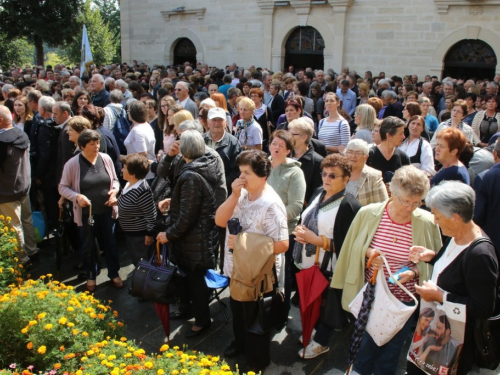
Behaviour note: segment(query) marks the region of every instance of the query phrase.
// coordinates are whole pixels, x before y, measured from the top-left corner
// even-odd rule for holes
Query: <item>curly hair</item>
[[[272,167],[271,162],[265,152],[258,150],[247,150],[239,154],[236,159],[236,164],[239,166],[250,166],[253,172],[259,177],[263,177],[268,178],[271,172]]]
[[[328,154],[323,160],[320,165],[321,169],[338,167],[343,170],[343,176],[351,176],[352,166],[347,157],[343,156],[339,154]]]

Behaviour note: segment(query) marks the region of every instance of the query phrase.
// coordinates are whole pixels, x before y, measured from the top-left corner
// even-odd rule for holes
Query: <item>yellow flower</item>
[[[160,352],[163,352],[168,350],[169,348],[170,347],[166,344],[165,344],[160,348]]]
[[[119,375],[120,373],[120,372],[119,368],[115,367],[110,373],[110,375]]]
[[[73,327],[75,324],[71,322],[69,322],[68,324],[67,322],[67,327]]]
[[[46,324],[45,327],[46,330],[51,330],[53,326],[52,324]]]
[[[248,370],[247,375],[256,375],[255,372],[251,371],[249,371]]]
[[[54,369],[56,369],[56,370],[60,368],[61,366],[61,364],[60,363],[56,363],[55,365],[54,363]]]
[[[48,275],[47,273],[47,277],[51,278],[53,275],[49,273]]]
[[[87,337],[90,335],[86,332],[84,332],[83,331],[82,336]]]
[[[33,326],[37,324],[37,321],[35,320],[31,320],[33,321],[29,321],[28,326]]]
[[[145,368],[150,369],[154,367],[153,363],[149,361],[144,363],[144,367],[147,367]]]
[[[7,222],[10,222],[12,220],[11,217],[7,216],[6,219]]]
[[[27,329],[26,327],[22,329],[21,332],[21,333],[26,334],[28,331],[28,327]]]
[[[69,312],[73,312],[74,310],[74,308],[70,306],[67,308],[68,313]]]
[[[88,350],[86,354],[89,356],[93,355],[95,352],[92,350]]]
[[[167,353],[166,356],[167,358],[171,358],[175,355],[172,353]]]
[[[188,370],[187,369],[183,369],[179,372],[181,372],[181,374],[187,374],[188,372]]]
[[[83,375],[83,372],[81,370],[77,370],[75,374],[76,375]]]
[[[173,370],[172,372],[171,370],[171,375],[178,375],[179,373],[179,371],[177,370]]]
[[[58,322],[60,323],[58,324],[65,325],[67,322],[67,318],[65,317],[61,317]]]
[[[38,349],[38,353],[41,354],[45,354],[46,350],[46,347],[42,345],[42,347],[41,345]]]
[[[77,335],[79,332],[79,330],[77,329],[73,329],[72,332],[73,335]]]
[[[164,375],[165,373],[163,369],[160,369],[157,371],[157,375]]]

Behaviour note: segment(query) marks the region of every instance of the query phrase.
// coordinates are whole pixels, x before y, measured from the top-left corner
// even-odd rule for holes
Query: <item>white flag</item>
[[[90,76],[90,66],[94,63],[91,50],[87,32],[85,24],[83,27],[82,43],[81,50],[81,58],[80,75],[80,79],[85,75]]]

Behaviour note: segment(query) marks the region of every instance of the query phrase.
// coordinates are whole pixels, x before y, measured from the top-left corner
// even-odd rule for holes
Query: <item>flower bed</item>
[[[8,285],[14,284],[18,284],[23,281],[24,270],[22,265],[18,263],[18,260],[15,255],[18,250],[18,244],[17,235],[15,229],[9,227],[9,224],[12,218],[0,215],[0,293],[8,287]]]
[[[0,375],[14,374],[21,375],[29,375],[37,373],[52,374],[84,375],[155,374],[159,375],[196,374],[225,375],[232,374],[228,365],[215,357],[164,345],[160,349],[160,354],[147,356],[145,352],[123,337],[123,324],[117,320],[118,313],[87,293],[78,293],[70,286],[51,280],[51,274],[36,281],[28,280],[18,286],[11,285],[8,292],[0,296],[0,333],[0,369]]]

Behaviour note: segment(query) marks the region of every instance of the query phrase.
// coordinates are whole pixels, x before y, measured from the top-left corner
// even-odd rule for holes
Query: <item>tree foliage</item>
[[[10,39],[3,34],[0,34],[0,64],[6,71],[11,65],[19,66],[23,66],[26,64],[32,64],[33,60],[33,55],[34,49],[32,44],[28,43],[27,38],[22,38]]]
[[[4,34],[9,39],[13,39],[25,37],[33,40],[36,50],[37,64],[43,65],[43,43],[54,46],[68,45],[73,41],[76,35],[75,31],[80,28],[77,19],[81,4],[81,0],[1,0],[0,5],[0,32]]]
[[[113,35],[116,47],[115,54],[113,57],[114,62],[121,61],[121,34],[120,11],[119,4],[117,0],[94,0],[94,3],[100,11],[102,19],[107,23],[109,29]]]
[[[102,18],[100,10],[93,5],[92,1],[88,0],[82,5],[81,13],[78,18],[79,23],[86,26],[94,63],[99,65],[111,63],[116,50],[116,43],[114,37],[107,24]],[[83,26],[75,33],[77,37],[75,41],[67,48],[63,50],[64,56],[72,63],[79,63],[81,58],[81,43],[83,30]]]

